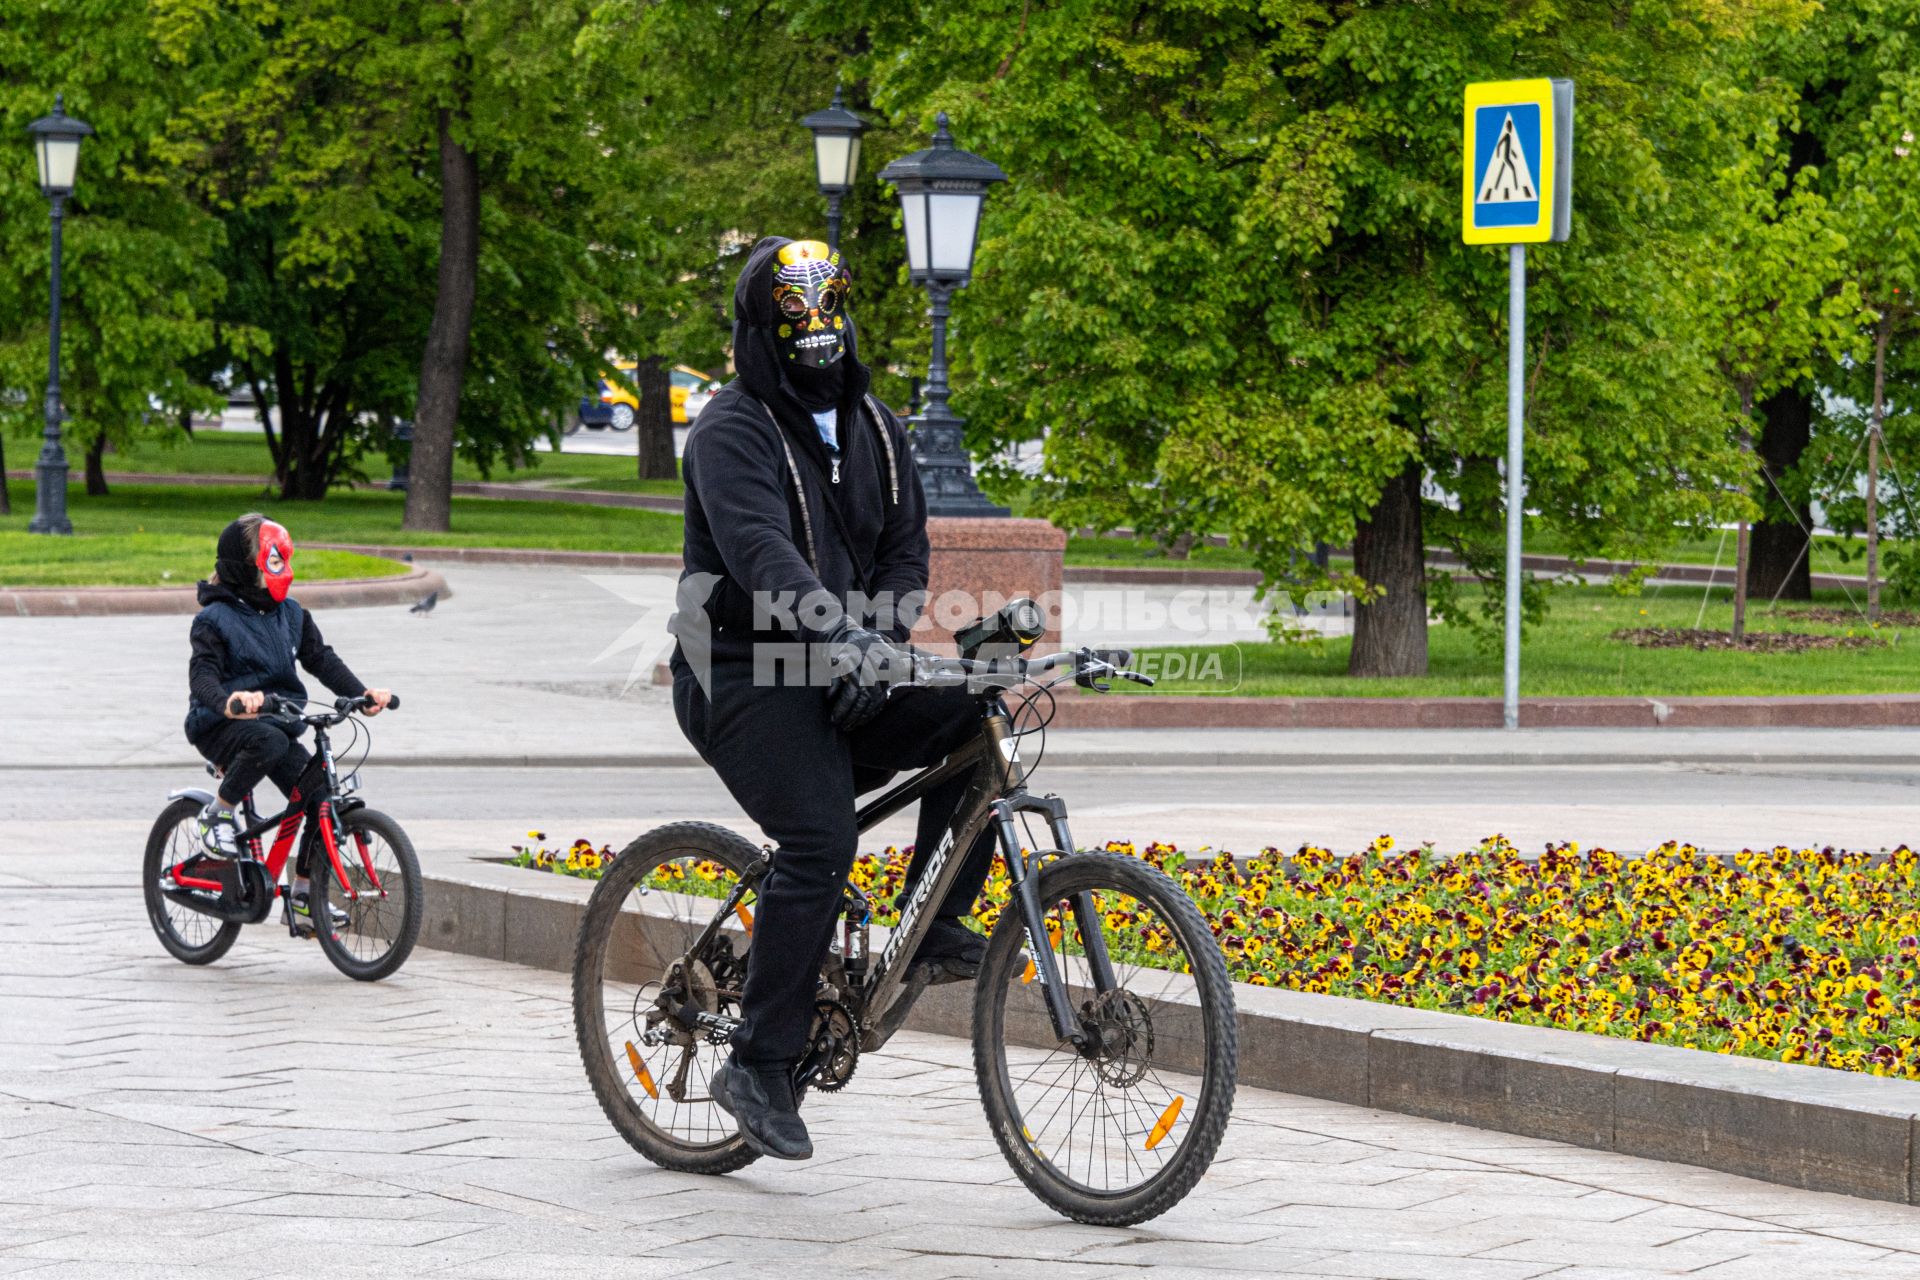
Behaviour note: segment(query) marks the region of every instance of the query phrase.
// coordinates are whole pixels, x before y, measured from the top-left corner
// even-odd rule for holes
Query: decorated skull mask
[[[819,241],[792,241],[779,250],[773,280],[776,344],[786,361],[818,368],[830,366],[846,355],[846,296],[849,279],[838,254]]]

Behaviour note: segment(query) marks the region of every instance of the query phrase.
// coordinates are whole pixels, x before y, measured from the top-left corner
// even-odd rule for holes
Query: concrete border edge
[[[1920,1084],[1330,996],[1237,985],[1241,1081],[1249,1085],[1716,1170],[1792,1187],[1920,1205],[1920,1173],[1913,1152],[1920,1135]],[[422,946],[560,971],[570,970],[575,935],[592,883],[557,877],[475,860],[460,872],[429,874]],[[971,987],[964,984],[930,989],[907,1024],[911,1029],[966,1038],[971,1028]]]

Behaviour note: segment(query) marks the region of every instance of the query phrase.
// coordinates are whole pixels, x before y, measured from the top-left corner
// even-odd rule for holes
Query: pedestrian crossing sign
[[[1463,186],[1463,240],[1469,244],[1531,243],[1566,240],[1570,232],[1572,156],[1573,84],[1570,80],[1536,80],[1468,84],[1465,95]]]

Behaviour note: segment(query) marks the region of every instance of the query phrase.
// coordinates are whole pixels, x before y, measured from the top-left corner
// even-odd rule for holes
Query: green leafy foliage
[[[211,260],[218,231],[174,183],[156,145],[169,115],[192,91],[160,63],[138,0],[48,0],[10,8],[0,28],[0,253],[0,432],[15,435],[41,430],[48,354],[49,203],[39,190],[35,159],[24,130],[30,121],[51,112],[56,92],[64,92],[67,111],[97,129],[82,146],[74,194],[67,203],[63,251],[62,384],[71,442],[83,448],[97,440],[124,443],[144,428],[169,431],[180,409],[208,409],[220,401],[188,370],[193,358],[213,345],[211,311],[223,283]]]

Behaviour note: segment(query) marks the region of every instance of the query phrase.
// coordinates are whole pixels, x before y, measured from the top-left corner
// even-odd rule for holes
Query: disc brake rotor
[[[1088,1054],[1107,1083],[1116,1087],[1131,1087],[1143,1078],[1152,1060],[1154,1041],[1151,1012],[1144,1000],[1124,989],[1115,989],[1101,994],[1083,1006],[1083,1022],[1091,1035],[1097,1037]]]

